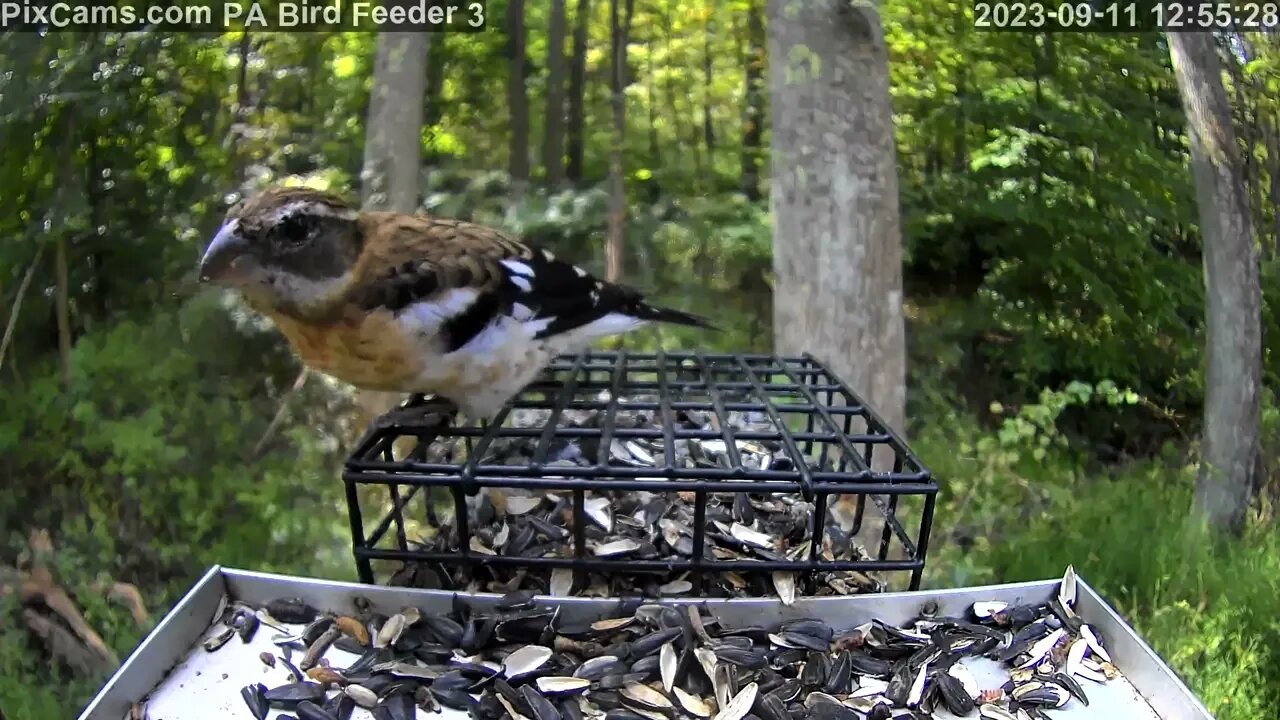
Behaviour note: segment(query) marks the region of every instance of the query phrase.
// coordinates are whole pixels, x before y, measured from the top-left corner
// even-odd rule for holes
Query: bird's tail
[[[637,302],[630,314],[639,319],[643,320],[669,323],[703,328],[717,332],[721,330],[706,319],[700,316],[673,309],[655,306],[642,302]]]

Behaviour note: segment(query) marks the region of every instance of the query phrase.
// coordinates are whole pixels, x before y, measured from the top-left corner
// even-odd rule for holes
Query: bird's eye
[[[312,224],[306,216],[294,215],[285,218],[278,223],[274,233],[277,243],[284,248],[295,248],[304,244],[310,239]]]

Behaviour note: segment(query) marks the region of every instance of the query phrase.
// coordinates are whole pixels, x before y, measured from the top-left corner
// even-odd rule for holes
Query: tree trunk
[[[1259,266],[1229,106],[1221,78],[1222,68],[1211,33],[1168,33],[1170,51],[1187,121],[1202,237],[1206,291],[1206,389],[1202,455],[1192,515],[1218,530],[1237,533],[1243,529],[1245,514],[1252,492],[1259,442],[1261,371],[1261,312]]]
[[[421,134],[426,78],[426,64],[429,34],[413,32],[383,32],[378,35],[372,92],[370,97],[362,173],[362,205],[367,210],[414,212],[419,204]],[[369,415],[378,415],[394,406],[398,399],[396,394],[361,391],[356,399]]]
[[[1229,57],[1223,58],[1225,67],[1230,77],[1232,96],[1228,98],[1228,109],[1234,109],[1233,126],[1243,149],[1241,173],[1251,220],[1251,227],[1260,228],[1264,222],[1262,205],[1263,201],[1261,171],[1256,156],[1257,146],[1263,132],[1260,120],[1258,92],[1243,70],[1252,58],[1252,50],[1246,33],[1230,33],[1226,39],[1238,49]]]
[[[510,120],[509,159],[508,171],[516,185],[523,185],[529,179],[529,130],[528,95],[525,83],[526,39],[524,23],[524,0],[509,0],[506,17],[509,49],[507,96]]]
[[[565,64],[564,46],[565,32],[565,0],[551,0],[549,24],[547,63],[547,84],[543,155],[547,186],[554,188],[562,182],[564,169],[564,132],[565,110],[564,98],[565,80],[564,76]]]
[[[902,261],[897,174],[885,43],[878,15],[871,7],[854,7],[844,0],[767,0],[771,98],[772,160],[771,204],[774,217],[774,324],[776,351],[786,354],[810,351],[852,387],[894,429],[902,433],[905,413],[905,357],[902,300]]]
[[[567,134],[567,154],[565,175],[571,182],[580,183],[583,177],[584,151],[585,100],[587,33],[590,10],[590,0],[578,0],[575,10],[575,25],[573,34],[572,55],[570,66],[569,111]]]
[[[425,87],[428,34],[407,32],[384,32],[378,36],[372,92],[370,99],[362,175],[362,203],[366,209],[411,212],[418,207],[422,119]]]
[[[625,98],[627,39],[633,8],[634,0],[626,0],[625,17],[619,6],[620,0],[610,0],[611,60],[610,77],[613,126],[613,140],[610,155],[610,189],[609,218],[605,257],[606,261],[606,279],[612,282],[618,281],[622,275],[626,206],[623,157],[625,138]]]
[[[761,197],[760,186],[760,176],[763,154],[761,149],[765,116],[765,95],[763,86],[765,62],[765,30],[761,0],[750,0],[747,12],[748,42],[745,66],[744,91],[743,145],[741,155],[741,190],[751,201],[758,201]]]

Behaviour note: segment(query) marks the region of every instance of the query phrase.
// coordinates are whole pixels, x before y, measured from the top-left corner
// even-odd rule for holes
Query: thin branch
[[[0,341],[0,366],[3,366],[4,359],[13,334],[23,301],[31,283],[44,250],[44,244],[40,244],[37,249],[35,256],[29,266],[18,289],[3,337]]]
[[[291,400],[302,390],[309,375],[309,369],[304,367],[299,374],[291,387],[282,398],[276,413],[253,450],[250,460],[256,460],[260,458],[267,445],[277,432],[284,419]]]

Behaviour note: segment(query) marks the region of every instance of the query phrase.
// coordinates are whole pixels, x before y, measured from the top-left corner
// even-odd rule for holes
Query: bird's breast
[[[324,323],[307,322],[286,316],[273,316],[277,327],[286,338],[302,362],[312,368],[363,389],[403,392],[412,391],[415,379],[421,374],[422,357],[412,338],[406,337],[390,312],[378,311],[370,313],[347,313],[336,320]]]

